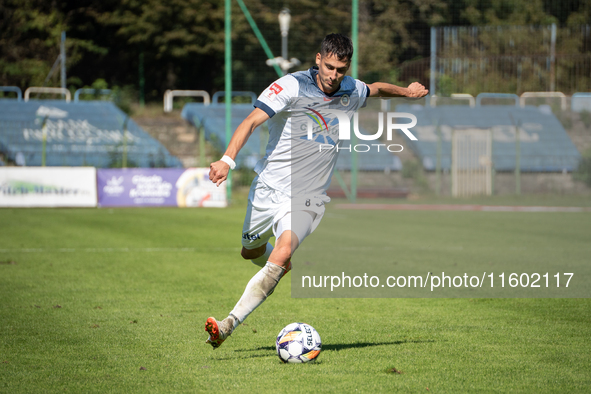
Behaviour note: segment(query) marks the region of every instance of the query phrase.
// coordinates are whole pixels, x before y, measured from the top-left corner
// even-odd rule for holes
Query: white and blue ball
[[[310,325],[303,323],[291,323],[281,330],[276,339],[276,347],[277,353],[282,362],[287,363],[304,363],[315,360],[318,356],[321,350],[321,339],[317,331]]]

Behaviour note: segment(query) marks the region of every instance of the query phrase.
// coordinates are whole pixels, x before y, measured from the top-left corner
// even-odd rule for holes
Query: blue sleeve
[[[267,105],[261,101],[259,100],[258,100],[254,103],[254,107],[262,110],[271,118],[275,115],[275,111],[272,109]]]

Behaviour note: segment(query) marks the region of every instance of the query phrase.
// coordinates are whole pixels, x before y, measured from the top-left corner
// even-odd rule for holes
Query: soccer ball
[[[315,360],[318,356],[321,350],[321,339],[317,331],[310,325],[303,323],[291,323],[281,330],[276,339],[276,347],[277,353],[282,362],[287,363],[304,363]]]

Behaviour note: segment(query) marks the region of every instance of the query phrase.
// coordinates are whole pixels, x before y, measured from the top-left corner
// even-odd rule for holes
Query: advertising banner
[[[97,207],[96,169],[92,167],[5,167],[0,169],[0,207]]]
[[[227,207],[225,184],[218,187],[209,180],[209,168],[192,168],[188,169],[166,168],[135,168],[131,169],[97,169],[98,201],[99,207],[146,207],[150,206],[169,207]]]

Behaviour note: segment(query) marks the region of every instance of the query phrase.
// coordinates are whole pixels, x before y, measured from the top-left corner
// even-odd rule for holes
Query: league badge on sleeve
[[[274,100],[276,97],[283,89],[280,85],[275,82],[269,87],[265,93],[265,96],[270,100]]]

